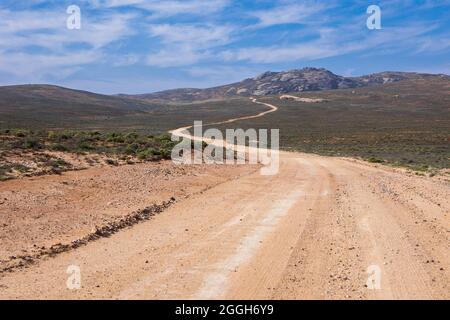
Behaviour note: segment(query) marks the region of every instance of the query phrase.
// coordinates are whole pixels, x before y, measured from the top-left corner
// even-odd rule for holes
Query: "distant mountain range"
[[[393,89],[395,93],[402,87],[409,88],[405,91],[414,94],[428,95],[436,88],[438,94],[448,95],[448,90],[441,88],[450,88],[450,76],[426,74],[397,72],[385,72],[359,77],[343,77],[324,69],[306,68],[299,70],[293,70],[285,72],[266,72],[254,78],[244,80],[240,82],[208,89],[180,89],[140,95],[105,95],[43,84],[4,86],[0,88],[0,128],[40,128],[44,127],[59,128],[74,128],[135,127],[145,127],[155,117],[159,115],[165,115],[172,110],[179,108],[190,108],[182,105],[186,103],[254,96],[258,97],[282,94],[293,94],[301,97],[300,92],[324,90],[352,88],[357,91],[364,90],[364,87],[373,86],[374,90],[380,93],[392,94]]]
[[[131,95],[119,95],[139,100],[156,101],[187,102],[238,97],[262,96],[309,91],[355,88],[377,85],[412,79],[418,79],[428,77],[450,77],[445,75],[438,75],[402,72],[384,72],[367,75],[359,77],[346,77],[337,75],[328,70],[321,68],[305,68],[279,72],[266,72],[256,77],[244,80],[237,83],[205,89],[198,89],[188,88],[169,90],[149,94]]]
[[[450,76],[443,75],[397,72],[384,72],[358,77],[345,77],[337,75],[323,68],[305,68],[283,72],[266,72],[254,78],[247,79],[237,83],[205,89],[178,89],[146,94],[134,95],[105,95],[50,85],[17,85],[0,87],[0,116],[17,112],[37,111],[42,116],[55,113],[71,114],[76,117],[91,116],[101,116],[105,114],[117,116],[133,113],[146,112],[152,110],[162,110],[167,103],[189,102],[240,97],[263,96],[310,91],[355,88],[386,84],[406,80],[414,80],[430,78],[444,78],[450,80]]]

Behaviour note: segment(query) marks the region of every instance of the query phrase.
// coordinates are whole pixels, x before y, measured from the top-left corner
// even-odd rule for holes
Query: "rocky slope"
[[[403,80],[427,77],[449,77],[444,75],[431,75],[414,73],[396,72],[384,72],[358,77],[345,77],[337,75],[328,70],[321,68],[304,68],[281,72],[266,72],[256,77],[247,79],[237,83],[206,89],[191,89],[193,88],[169,90],[155,93],[130,96],[129,97],[146,100],[160,100],[178,102],[183,102],[244,96],[263,96],[288,93],[336,89],[354,88],[389,83]]]

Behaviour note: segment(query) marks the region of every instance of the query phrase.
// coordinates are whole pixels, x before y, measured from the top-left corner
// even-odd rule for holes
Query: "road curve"
[[[417,299],[424,298],[449,299],[450,260],[448,252],[450,223],[450,189],[447,182],[424,177],[419,177],[396,170],[352,160],[283,152],[280,156],[280,169],[277,175],[263,176],[256,172],[222,184],[175,204],[162,214],[149,221],[78,249],[41,262],[35,266],[7,276],[1,282],[0,298],[59,298],[70,299],[93,298],[122,299],[341,299]],[[82,271],[83,290],[70,290],[66,289],[67,265],[78,264]],[[172,131],[177,134],[187,127]],[[274,106],[268,112],[277,111]]]
[[[255,115],[246,116],[234,118],[223,121],[204,124],[202,125],[205,126],[220,125],[227,124],[239,121],[247,120],[262,117],[270,113],[276,112],[278,109],[278,107],[274,105],[257,101],[258,100],[254,98],[250,98],[252,102],[269,107],[269,110],[262,112]],[[187,131],[193,127],[193,125],[188,126],[168,131],[173,135],[180,137],[188,138],[192,140],[204,140],[197,137],[190,135]]]

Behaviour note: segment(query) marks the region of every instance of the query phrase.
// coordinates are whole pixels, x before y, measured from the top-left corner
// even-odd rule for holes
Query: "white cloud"
[[[55,12],[44,12],[22,11],[13,11],[6,9],[0,9],[0,32],[4,34],[26,31],[53,29],[65,26],[66,16]]]
[[[140,59],[139,55],[133,54],[125,54],[127,55],[122,55],[114,58],[113,66],[120,67],[133,65],[139,62],[141,60]]]
[[[129,14],[111,13],[94,19],[87,16],[82,16],[82,28],[78,30],[67,30],[66,25],[66,20],[68,16],[64,10],[28,11],[12,11],[2,9],[0,13],[0,71],[25,79],[32,76],[36,79],[36,74],[47,75],[68,75],[78,70],[78,66],[96,62],[104,57],[104,47],[133,33],[129,23],[134,16]],[[34,48],[31,52],[30,48]]]
[[[231,41],[231,34],[235,28],[228,26],[221,26],[210,24],[203,25],[183,24],[154,24],[149,26],[149,31],[151,36],[160,38],[163,45],[163,49],[149,54],[146,61],[148,65],[163,67],[180,66],[195,64],[212,58],[211,50],[219,46],[227,44]]]
[[[235,50],[226,50],[219,55],[226,61],[248,61],[254,63],[275,63],[289,61],[313,60],[342,55],[357,52],[367,55],[378,53],[382,50],[389,50],[393,52],[407,48],[413,49],[417,47],[417,43],[421,43],[421,39],[427,39],[425,35],[436,27],[419,24],[407,27],[398,27],[386,28],[375,33],[369,31],[355,24],[351,24],[344,28],[336,29],[325,28],[319,29],[320,39],[299,43],[294,43],[282,46],[275,45],[271,46],[252,47],[242,48]],[[447,45],[444,41],[443,45]]]
[[[444,51],[450,48],[450,34],[446,34],[441,36],[441,37],[437,39],[434,37],[426,37],[418,41],[418,47],[416,51],[416,53],[430,52],[439,52]]]
[[[59,77],[69,75],[78,70],[78,66],[92,63],[98,60],[102,57],[101,53],[92,50],[90,51],[84,51],[62,54],[48,54],[10,53],[0,52],[0,71],[6,72],[18,78],[24,78],[31,77],[34,79],[45,79],[46,76]]]
[[[381,1],[383,16],[383,30],[372,32],[365,27],[366,14],[364,1],[357,1],[348,7],[340,6],[338,1],[300,0],[256,1],[244,5],[236,0],[78,0],[82,13],[82,30],[67,30],[65,5],[59,0],[31,0],[18,6],[35,9],[17,11],[11,6],[0,5],[0,72],[4,79],[20,79],[27,83],[31,79],[54,80],[56,76],[63,78],[76,72],[89,69],[88,65],[101,64],[97,75],[108,74],[108,66],[119,67],[139,64],[156,78],[165,71],[144,67],[178,67],[183,75],[202,81],[227,82],[260,72],[268,64],[277,69],[286,64],[356,53],[360,57],[373,57],[393,55],[403,53],[422,55],[448,52],[450,46],[445,17],[442,13],[439,19],[433,19],[426,15],[420,16],[426,8],[441,6],[443,2],[426,1],[420,6],[415,6],[412,1]],[[80,72],[67,80],[85,76],[92,77],[92,72]],[[280,28],[269,28],[285,24],[301,24]],[[36,10],[38,2],[48,4]],[[129,77],[134,77],[139,73],[134,73]],[[136,39],[139,43],[131,44]],[[409,15],[414,18],[406,20]]]
[[[234,29],[228,26],[221,26],[209,24],[205,25],[179,24],[158,24],[156,25],[151,25],[149,29],[151,36],[160,38],[167,44],[179,44],[190,45],[191,47],[202,48],[226,44],[230,41],[230,35]]]
[[[149,54],[147,57],[146,62],[147,65],[161,67],[170,67],[190,65],[194,64],[198,62],[207,58],[209,54],[199,52],[192,49],[190,47],[176,46],[169,50],[163,49],[157,52]]]
[[[66,25],[67,14],[55,11],[24,11],[20,12],[5,10],[0,10],[0,34],[4,40],[7,37],[8,41],[0,41],[0,49],[7,50],[12,50],[29,46],[39,46],[47,48],[58,49],[70,44],[77,43],[83,43],[95,48],[100,48],[133,33],[129,23],[135,16],[130,14],[111,14],[95,19],[86,16],[82,16],[82,28],[79,30],[67,30]]]
[[[332,48],[327,48],[324,46],[319,46],[315,43],[309,43],[307,44],[300,44],[283,47],[272,46],[268,47],[257,47],[245,48],[234,51],[225,51],[220,55],[227,61],[231,61],[235,60],[242,61],[249,61],[253,63],[271,63],[287,61],[292,61],[318,59],[333,56],[336,51]]]
[[[220,11],[229,4],[230,0],[163,0],[165,1],[157,0],[94,0],[93,3],[98,6],[104,6],[109,8],[131,6],[147,10],[153,13],[155,18],[172,16],[181,14],[202,15],[206,15]]]
[[[260,21],[255,27],[264,27],[283,24],[296,23],[304,23],[313,21],[312,19],[317,16],[318,13],[323,13],[324,10],[330,8],[330,4],[326,4],[322,2],[311,1],[301,2],[296,1],[291,3],[279,5],[270,9],[251,12],[250,15],[255,17]]]
[[[231,66],[219,66],[216,65],[212,66],[196,66],[183,69],[190,75],[198,79],[209,79],[209,86],[214,85],[219,85],[225,83],[229,83],[241,81],[245,78],[249,78],[261,73],[264,71],[259,68],[240,66],[241,67]]]

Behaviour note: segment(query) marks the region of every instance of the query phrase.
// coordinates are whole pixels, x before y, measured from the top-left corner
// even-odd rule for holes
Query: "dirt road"
[[[136,298],[155,299],[199,298],[204,299],[268,299],[272,298],[293,299],[406,299],[427,298],[450,299],[450,259],[449,255],[450,205],[450,190],[448,182],[433,178],[420,177],[389,168],[379,167],[354,160],[281,152],[279,174],[271,176],[263,176],[257,172],[223,183],[175,204],[154,219],[67,253],[43,260],[29,268],[3,275],[0,279],[0,298],[59,298],[70,299],[93,298],[130,299]],[[66,271],[71,264],[81,268],[81,290],[69,290],[65,284],[69,276]],[[368,284],[369,277],[375,281]]]

